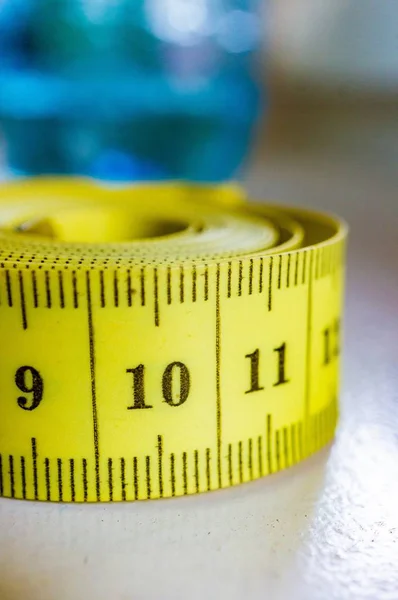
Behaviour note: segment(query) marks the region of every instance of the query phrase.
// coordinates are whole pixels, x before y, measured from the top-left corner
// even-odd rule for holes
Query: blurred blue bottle
[[[187,179],[197,181],[218,181],[238,177],[247,154],[260,103],[254,60],[260,41],[259,0],[0,0],[0,123],[8,168],[15,174],[79,174],[110,180]]]

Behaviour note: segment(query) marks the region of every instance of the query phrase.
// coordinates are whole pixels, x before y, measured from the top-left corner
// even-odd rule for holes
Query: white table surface
[[[398,198],[398,179],[390,147],[387,162],[380,153],[360,152],[361,143],[348,161],[342,152],[294,151],[268,151],[253,164],[248,187],[258,196],[329,209],[346,217],[352,227],[349,261],[342,417],[334,445],[289,471],[236,488],[195,497],[128,504],[78,506],[0,500],[0,600],[176,600],[180,599],[279,600],[396,600],[398,596]]]

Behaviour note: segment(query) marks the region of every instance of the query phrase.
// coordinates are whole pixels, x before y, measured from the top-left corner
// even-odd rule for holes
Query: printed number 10
[[[187,400],[190,389],[190,374],[188,369],[185,364],[177,361],[168,365],[164,371],[161,384],[163,399],[169,406],[174,407],[180,406]],[[152,405],[146,404],[145,391],[145,366],[141,364],[136,367],[125,371],[133,375],[133,404],[128,406],[128,410],[143,409],[148,409],[153,408]]]

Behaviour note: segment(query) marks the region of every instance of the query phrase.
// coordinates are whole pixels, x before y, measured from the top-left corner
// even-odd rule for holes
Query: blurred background
[[[105,179],[148,179],[181,178],[210,181],[227,179],[237,172],[248,150],[250,135],[260,108],[259,91],[252,59],[257,55],[261,36],[258,0],[1,0],[0,5],[0,111],[5,142],[5,153],[12,171],[17,174],[60,173],[77,173]]]
[[[261,144],[274,156],[300,160],[306,155],[315,161],[324,159],[364,170],[366,165],[393,175],[397,173],[398,155],[398,2],[386,0],[307,0],[280,0],[272,4],[271,19],[267,34],[270,41],[269,84],[272,99],[271,114],[261,130]]]
[[[385,165],[396,165],[398,154],[398,2],[389,0],[114,0],[0,0],[0,118],[2,170],[14,175],[53,173],[86,175],[103,179],[129,180],[182,178],[203,181],[217,181],[246,176],[249,158],[270,152],[288,157],[307,151],[339,153],[359,162],[375,157]]]

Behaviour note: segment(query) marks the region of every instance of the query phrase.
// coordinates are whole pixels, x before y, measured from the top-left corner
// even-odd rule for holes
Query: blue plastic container
[[[34,175],[46,173],[77,174],[116,180],[187,179],[197,181],[220,181],[239,176],[250,142],[260,103],[254,60],[260,38],[260,25],[257,0],[1,0],[0,5],[0,123],[8,166],[12,173]]]

